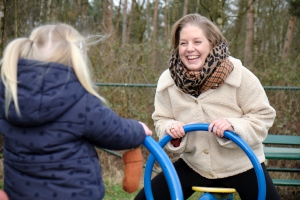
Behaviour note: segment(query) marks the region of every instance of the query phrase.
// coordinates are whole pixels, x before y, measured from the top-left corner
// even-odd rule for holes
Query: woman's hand
[[[176,121],[175,122],[171,124],[171,125],[166,128],[165,132],[171,136],[173,138],[180,138],[184,137],[185,133],[184,129],[183,128],[184,124],[182,122]]]
[[[220,137],[223,137],[224,136],[224,132],[227,130],[231,131],[235,131],[234,130],[232,126],[226,119],[222,118],[221,118],[217,120],[216,120],[211,123],[210,123],[208,131],[212,132],[216,135]],[[213,128],[213,132],[212,130]]]
[[[139,122],[143,127],[146,135],[152,136],[152,132],[145,123],[141,122]]]

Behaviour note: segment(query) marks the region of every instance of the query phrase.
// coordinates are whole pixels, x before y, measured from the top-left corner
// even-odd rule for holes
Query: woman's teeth
[[[188,56],[188,58],[187,56],[188,60],[196,59],[200,57],[201,56]]]

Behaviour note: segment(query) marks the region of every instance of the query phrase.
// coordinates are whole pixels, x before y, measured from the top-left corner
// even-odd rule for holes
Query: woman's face
[[[181,31],[180,33],[179,46],[179,55],[182,61],[187,68],[192,71],[199,71],[203,66],[205,62],[206,57],[207,57],[211,50],[211,46],[209,41],[205,36],[201,28],[191,24],[187,24]]]

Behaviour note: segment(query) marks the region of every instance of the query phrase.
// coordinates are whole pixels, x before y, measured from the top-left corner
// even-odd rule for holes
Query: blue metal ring
[[[166,157],[166,153],[162,149],[172,138],[171,136],[167,135],[163,139],[156,143],[151,137],[147,137],[144,142],[144,146],[151,152],[146,165],[144,177],[144,188],[147,200],[154,200],[152,193],[151,182],[151,175],[153,166],[156,159],[161,167],[167,181],[170,192],[171,198],[173,200],[179,200],[184,199],[182,192],[182,190],[178,176],[168,156]],[[246,154],[249,158],[254,168],[257,177],[258,187],[258,200],[265,200],[266,194],[266,186],[264,173],[260,163],[256,156],[248,144],[237,135],[230,131],[224,131],[224,137],[231,140],[237,144]],[[208,131],[209,124],[200,123],[198,124],[190,124],[183,127],[186,133],[193,131]],[[155,148],[160,148],[165,153],[163,153]],[[149,142],[150,138],[154,141]]]
[[[149,183],[150,181],[150,187],[144,186],[147,199],[148,200],[154,200],[152,193],[151,184],[151,174],[153,166],[155,159],[157,160],[160,166],[161,167],[167,181],[172,200],[182,200],[184,199],[182,190],[178,175],[173,165],[168,156],[165,152],[153,138],[149,136],[147,136],[143,144],[151,153],[148,159],[148,161],[152,162],[151,168],[147,163],[145,170],[145,173],[144,180]]]

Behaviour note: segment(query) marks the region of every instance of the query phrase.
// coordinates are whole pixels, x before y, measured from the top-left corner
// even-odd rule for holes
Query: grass
[[[106,190],[105,196],[103,200],[133,200],[136,195],[137,195],[138,191],[135,192],[131,194],[127,193],[126,192],[122,190],[122,186],[120,185],[118,185],[106,184]]]

